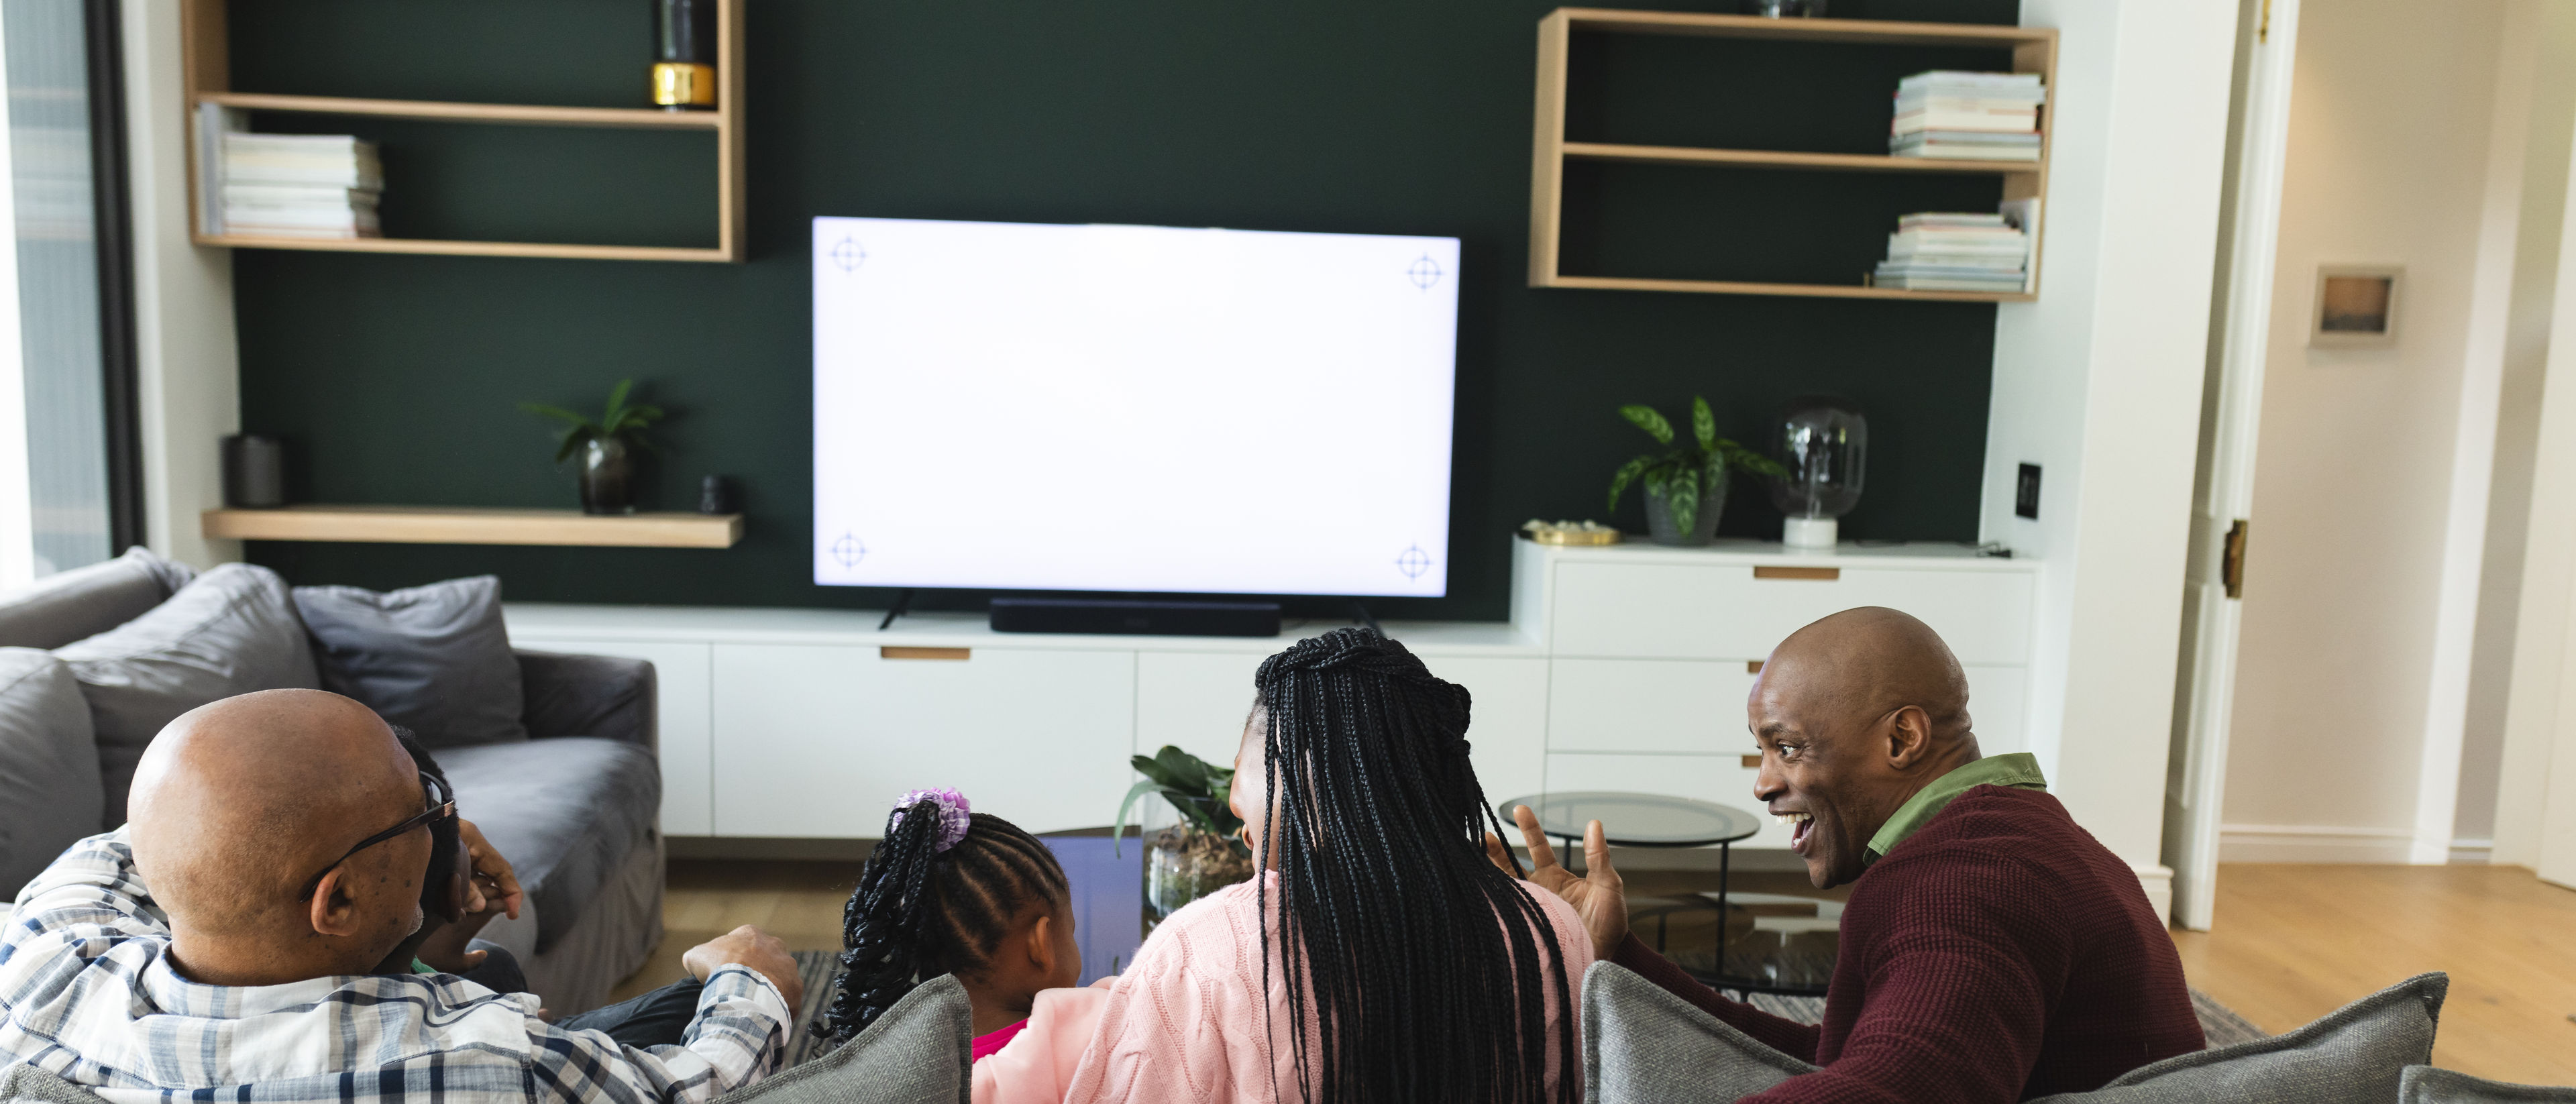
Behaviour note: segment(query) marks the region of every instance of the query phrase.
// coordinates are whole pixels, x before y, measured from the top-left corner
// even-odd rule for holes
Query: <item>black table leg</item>
[[[1718,965],[1721,973],[1724,965],[1724,948],[1731,918],[1728,898],[1731,875],[1731,842],[1721,842],[1721,876],[1718,897],[1720,920],[1717,938]]]

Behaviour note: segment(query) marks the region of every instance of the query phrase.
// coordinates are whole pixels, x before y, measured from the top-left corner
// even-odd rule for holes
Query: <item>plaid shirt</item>
[[[753,970],[730,964],[709,977],[684,1045],[626,1049],[599,1031],[562,1031],[539,1020],[534,994],[498,994],[452,975],[341,976],[263,987],[213,987],[182,978],[170,964],[171,931],[133,867],[123,831],[76,843],[21,892],[0,941],[0,1065],[32,1063],[119,1104],[168,1101],[311,1102],[433,1101],[444,1104],[526,1101],[698,1102],[757,1080],[775,1069],[783,1054],[791,1014],[778,990]]]

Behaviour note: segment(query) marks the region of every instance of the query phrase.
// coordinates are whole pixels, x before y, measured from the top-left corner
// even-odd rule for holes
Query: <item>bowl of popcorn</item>
[[[1590,520],[1550,522],[1534,518],[1521,527],[1522,535],[1540,544],[1576,546],[1598,546],[1619,543],[1622,538],[1618,530]]]

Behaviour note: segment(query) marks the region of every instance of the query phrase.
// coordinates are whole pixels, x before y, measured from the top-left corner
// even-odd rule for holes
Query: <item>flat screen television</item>
[[[825,585],[1253,595],[1442,596],[1446,591],[1459,241],[1453,238],[1175,228],[818,217],[813,224],[815,582]]]

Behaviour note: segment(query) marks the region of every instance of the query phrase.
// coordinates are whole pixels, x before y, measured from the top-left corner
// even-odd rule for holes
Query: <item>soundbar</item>
[[[1270,637],[1280,635],[1281,611],[1277,603],[1010,598],[997,596],[990,602],[990,628],[996,632],[1078,634],[1128,634],[1206,636]]]

